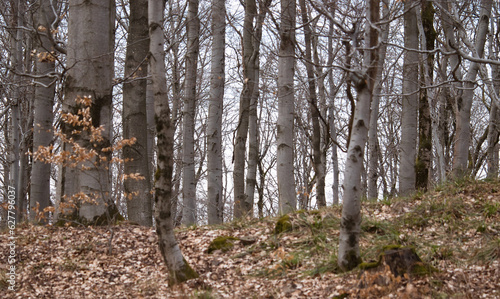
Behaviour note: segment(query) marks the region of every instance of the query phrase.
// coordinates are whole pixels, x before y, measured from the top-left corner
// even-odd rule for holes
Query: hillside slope
[[[314,211],[301,211],[283,218],[271,218],[238,221],[218,226],[206,226],[180,229],[177,235],[186,258],[200,274],[200,278],[172,288],[167,287],[166,270],[157,249],[157,238],[154,230],[123,223],[113,227],[48,227],[25,225],[18,226],[14,229],[16,262],[14,292],[9,290],[9,276],[10,230],[0,234],[0,298],[280,298],[500,298],[500,182],[490,182],[472,182],[442,185],[431,192],[410,197],[363,203],[362,254],[364,261],[374,261],[385,246],[397,244],[414,248],[421,259],[440,271],[428,275],[396,277],[387,271],[362,271],[358,269],[348,273],[339,273],[336,263],[336,252],[338,241],[340,206]]]

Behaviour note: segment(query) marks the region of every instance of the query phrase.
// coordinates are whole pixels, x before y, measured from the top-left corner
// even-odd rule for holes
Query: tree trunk
[[[223,204],[222,165],[222,121],[225,74],[225,16],[225,0],[212,0],[212,33],[213,37],[212,48],[212,55],[209,110],[207,129],[207,168],[208,224],[217,224],[223,222]]]
[[[251,96],[249,110],[248,144],[249,148],[248,155],[248,161],[246,182],[245,189],[245,206],[247,209],[249,214],[253,214],[254,197],[257,179],[257,165],[259,162],[259,124],[257,114],[260,92],[259,84],[260,78],[260,50],[263,26],[266,15],[272,0],[259,1],[259,13],[257,17],[255,31],[253,35],[253,52],[252,57],[253,61],[254,77],[255,84]]]
[[[127,41],[127,48],[125,60],[125,77],[128,81],[123,84],[123,135],[124,139],[136,138],[136,142],[132,145],[123,148],[124,168],[125,175],[139,174],[145,179],[124,178],[124,190],[126,197],[128,220],[146,226],[152,226],[152,200],[148,152],[148,129],[146,96],[147,82],[146,78],[148,70],[146,60],[149,51],[148,6],[148,0],[130,1],[129,31]]]
[[[479,68],[479,63],[471,61],[464,83],[464,89],[461,97],[457,98],[456,107],[457,111],[456,118],[455,148],[453,160],[453,174],[455,178],[467,176],[468,172],[468,167],[469,149],[471,141],[470,122],[471,110],[475,87],[475,82]],[[482,58],[484,51],[484,47],[488,30],[492,5],[492,0],[483,0],[481,3],[481,9],[475,43],[477,57]]]
[[[313,165],[315,173],[316,187],[316,199],[318,207],[326,207],[325,190],[325,169],[322,162],[321,141],[321,129],[319,121],[319,114],[318,99],[316,89],[316,80],[314,70],[312,55],[312,32],[310,24],[309,24],[308,11],[305,0],[299,0],[300,9],[304,28],[305,50],[305,61],[308,83],[308,96],[309,108],[311,115],[311,119],[313,131],[312,137],[313,157]]]
[[[416,171],[416,189],[421,189],[426,191],[429,185],[431,175],[432,163],[432,122],[430,106],[429,104],[431,93],[428,89],[424,88],[420,91],[418,115],[419,129],[418,150],[417,159],[415,163]],[[434,8],[431,1],[424,0],[421,4],[421,17],[425,40],[425,50],[430,51],[434,50],[434,45],[437,34],[433,26],[434,18]],[[427,59],[422,62],[428,65],[421,69],[422,76],[421,85],[425,85],[433,82],[434,60],[434,54],[428,54]]]
[[[182,191],[183,197],[183,224],[188,225],[196,224],[196,190],[194,138],[194,133],[197,96],[196,92],[197,72],[197,66],[199,47],[199,37],[200,21],[198,17],[198,8],[199,4],[198,0],[188,0],[187,30],[187,51],[185,59],[186,63],[185,93],[184,98],[183,123],[183,157],[182,161],[183,173],[182,177],[183,185]]]
[[[370,123],[370,107],[375,78],[377,71],[379,54],[377,46],[378,44],[378,31],[371,26],[367,26],[365,39],[368,44],[365,48],[373,50],[365,50],[365,55],[362,69],[366,70],[366,74],[355,72],[351,72],[351,81],[355,86],[357,93],[357,101],[353,119],[353,123],[347,155],[343,186],[344,192],[339,242],[338,259],[338,265],[342,270],[347,271],[356,267],[361,261],[359,246],[359,241],[361,230],[361,177],[363,169],[364,150],[368,136],[368,126]],[[371,24],[376,24],[380,18],[380,4],[379,0],[370,0],[368,5],[367,14],[367,18]]]
[[[390,22],[386,22],[381,29],[381,42],[379,50],[379,67],[377,70],[377,74],[375,79],[373,95],[372,96],[370,121],[368,137],[368,174],[367,199],[378,199],[378,188],[377,183],[379,176],[379,165],[378,161],[379,157],[378,130],[377,121],[378,123],[379,108],[380,96],[382,89],[382,77],[386,54],[387,46],[385,42],[388,40],[389,26]],[[389,2],[386,0],[383,6],[383,14],[384,18],[389,18]]]
[[[254,32],[254,20],[257,13],[257,8],[255,0],[245,0],[245,14],[243,26],[243,39],[242,43],[243,51],[243,89],[240,96],[240,105],[238,125],[236,131],[236,139],[234,149],[234,165],[233,174],[234,196],[234,219],[239,218],[251,212],[250,209],[246,204],[245,187],[245,168],[246,146],[248,132],[250,107],[252,94],[256,84],[259,84],[255,80],[255,60],[253,56],[254,50],[253,36]]]
[[[51,26],[54,21],[57,17],[53,12],[52,7],[57,7],[57,1],[42,0],[37,8],[34,27],[38,30],[37,41],[37,52],[39,56],[35,60],[37,75],[43,75],[47,76],[37,80],[35,87],[34,110],[33,151],[37,151],[40,145],[46,147],[51,144],[53,136],[52,130],[54,97],[55,93],[55,79],[47,75],[55,71],[55,59],[49,54],[55,50],[49,38],[50,30],[56,29]],[[42,213],[45,208],[51,205],[50,198],[50,186],[51,164],[40,161],[35,158],[33,161],[31,177],[29,219],[33,222],[48,223],[48,213],[41,214],[38,219],[35,210]]]
[[[333,69],[328,70],[329,97],[328,104],[328,114],[329,134],[333,144],[332,147],[332,154],[331,158],[332,162],[333,179],[332,183],[333,205],[339,205],[339,166],[337,149],[338,145],[337,140],[337,130],[335,124],[335,98],[338,91],[334,84]],[[328,46],[328,60],[327,65],[332,65],[334,60],[333,45],[334,22],[331,19],[329,23]],[[332,5],[330,13],[333,15],[334,13],[334,8]]]
[[[94,149],[102,156],[109,156],[109,153],[102,153],[102,149],[110,146],[111,142],[112,93],[114,38],[115,2],[110,0],[105,1],[99,0],[73,0],[69,4],[67,65],[72,67],[67,71],[63,108],[63,112],[75,114],[79,107],[76,101],[77,97],[88,97],[92,99],[92,104],[90,113],[92,117],[92,126],[96,127],[103,126],[102,136],[103,140],[94,147],[88,136],[81,134],[74,134],[73,130],[77,128],[69,124],[63,125],[63,133],[85,149]],[[110,175],[109,170],[97,161],[86,161],[86,171],[79,168],[63,167],[61,202],[67,201],[74,195],[81,192],[96,200],[97,204],[84,202],[79,204],[77,217],[89,221],[93,221],[95,217],[105,214],[107,205],[114,205],[110,197],[111,191]],[[65,143],[62,150],[73,152],[71,144]],[[76,212],[70,209],[70,213]]]
[[[17,84],[17,87],[13,89],[12,99],[10,100],[11,112],[11,123],[12,127],[10,136],[12,148],[11,155],[9,161],[10,162],[9,189],[15,188],[15,204],[16,210],[14,215],[16,223],[20,222],[22,218],[22,193],[19,187],[19,180],[21,176],[21,168],[20,163],[21,149],[20,145],[21,141],[21,134],[20,130],[21,122],[21,117],[20,104],[22,99],[20,89],[21,76],[14,74],[13,77],[14,84]],[[17,27],[15,30],[14,39],[12,39],[11,49],[12,53],[11,60],[11,67],[18,73],[23,73],[22,38],[22,29],[23,23],[21,11],[23,1],[17,0],[12,3],[13,7],[12,8],[13,16],[12,26]]]
[[[155,198],[156,212],[155,210],[156,230],[158,235],[160,252],[166,264],[169,274],[169,284],[176,284],[190,279],[198,277],[198,275],[189,265],[185,260],[175,237],[172,214],[172,185],[174,129],[170,114],[170,110],[167,95],[164,42],[163,27],[164,1],[149,0],[150,54],[151,52],[150,64],[150,68],[153,84],[153,89],[155,108],[155,117],[157,136],[158,158],[157,169],[155,173]]]
[[[294,146],[293,142],[294,132],[294,94],[295,36],[296,0],[281,0],[281,10],[280,45],[278,63],[278,110],[277,131],[276,135],[277,141],[277,174],[279,198],[279,213],[284,214],[288,213],[296,209],[296,198],[294,172]]]
[[[404,46],[407,50],[404,55],[403,70],[403,76],[401,130],[401,137],[400,156],[401,158],[399,184],[399,190],[401,195],[407,195],[415,190],[416,177],[415,166],[417,139],[417,130],[418,94],[419,85],[418,84],[418,53],[415,51],[419,49],[418,31],[415,5],[416,1],[404,1],[404,8],[406,12],[404,15]]]
[[[496,101],[492,99],[491,104],[489,120],[488,138],[487,159],[487,178],[498,178],[499,166],[498,141],[499,137],[500,123],[499,124],[500,113]],[[500,93],[500,71],[498,65],[492,65],[492,75],[494,82],[494,91],[497,97]]]

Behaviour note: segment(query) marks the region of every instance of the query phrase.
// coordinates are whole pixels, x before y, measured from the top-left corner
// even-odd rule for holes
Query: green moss
[[[411,274],[418,276],[423,276],[431,274],[437,272],[439,272],[439,270],[432,266],[422,262],[417,262],[412,266],[411,270]]]
[[[341,261],[340,266],[341,267],[343,271],[349,271],[355,268],[362,263],[362,259],[359,256],[355,250],[349,250],[345,256],[344,260]]]
[[[391,245],[387,245],[382,248],[381,253],[381,254],[386,251],[389,250],[399,249],[403,247],[402,246],[398,244],[389,244]],[[413,250],[414,252],[414,247]]]
[[[365,270],[375,268],[379,266],[380,264],[380,259],[379,261],[365,262],[362,263],[358,265],[358,268],[362,270]]]
[[[292,229],[292,225],[290,220],[290,216],[287,214],[279,218],[275,226],[274,232],[276,235],[281,233],[291,231]]]
[[[198,273],[189,265],[185,259],[183,259],[184,265],[179,270],[175,271],[169,271],[169,277],[168,282],[169,286],[171,286],[187,281],[191,279],[194,279],[199,277]]]
[[[240,239],[230,236],[219,236],[214,239],[210,244],[208,250],[207,248],[207,253],[210,254],[215,251],[218,250],[225,252],[231,249],[234,245],[234,241],[238,240]]]

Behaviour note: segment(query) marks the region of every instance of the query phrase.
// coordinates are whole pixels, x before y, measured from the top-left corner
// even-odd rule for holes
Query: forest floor
[[[15,239],[15,291],[10,290],[8,256],[11,249],[10,230],[0,233],[0,298],[332,298],[500,298],[500,182],[465,182],[442,185],[430,192],[409,197],[362,203],[363,216],[361,248],[363,261],[377,260],[380,251],[387,245],[396,244],[413,247],[423,261],[437,268],[438,272],[420,276],[410,275],[396,277],[387,271],[373,272],[356,269],[347,273],[341,273],[336,265],[341,208],[336,206],[314,211],[300,211],[285,218],[248,219],[215,226],[202,226],[178,229],[177,236],[186,259],[201,276],[196,279],[168,288],[166,269],[157,247],[157,236],[153,229],[125,224],[109,227],[65,227],[18,225],[13,232]],[[218,239],[230,242],[208,254],[207,250],[216,237],[235,237]],[[283,224],[284,232],[276,233],[276,222]]]

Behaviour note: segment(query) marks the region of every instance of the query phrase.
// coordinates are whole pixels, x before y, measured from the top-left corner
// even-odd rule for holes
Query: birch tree
[[[124,147],[123,151],[125,179],[124,184],[124,189],[127,200],[127,211],[129,220],[141,225],[152,226],[152,200],[148,152],[148,126],[146,103],[147,83],[146,78],[148,70],[146,60],[149,50],[148,7],[148,0],[130,1],[129,23],[125,61],[125,82],[123,86],[123,138],[128,139],[134,138],[136,142],[132,145]],[[140,179],[126,178],[131,174],[140,174]]]
[[[184,258],[177,241],[174,232],[174,226],[172,214],[172,184],[174,131],[168,99],[166,78],[165,59],[163,25],[164,1],[149,0],[148,4],[148,8],[150,40],[150,68],[153,85],[152,87],[154,98],[155,117],[157,136],[158,157],[157,168],[155,174],[155,197],[154,197],[156,208],[155,213],[156,227],[156,231],[158,235],[159,249],[169,272],[169,284],[174,284],[198,277],[198,275],[189,265]]]
[[[339,242],[338,259],[338,264],[341,269],[345,271],[355,268],[361,262],[359,246],[359,241],[361,230],[361,173],[363,169],[364,150],[368,136],[368,126],[370,123],[370,105],[377,71],[379,54],[378,53],[379,39],[379,34],[375,24],[380,20],[380,5],[379,0],[370,0],[368,4],[366,32],[365,33],[367,45],[361,71],[355,71],[351,72],[351,80],[357,92],[357,96],[352,128],[345,167],[344,180],[343,186],[344,192]]]
[[[294,132],[294,81],[295,59],[295,30],[296,4],[295,0],[281,0],[280,44],[278,61],[279,65],[278,72],[278,109],[277,132],[276,136],[277,142],[277,171],[279,202],[279,213],[284,214],[288,213],[296,209],[296,201],[294,170],[294,146],[293,142]]]
[[[225,0],[212,0],[212,34],[213,38],[212,45],[212,55],[209,111],[207,129],[207,170],[208,224],[215,224],[223,222],[223,210],[222,159],[222,120],[224,91],[225,71],[225,29],[226,25],[225,18]]]

